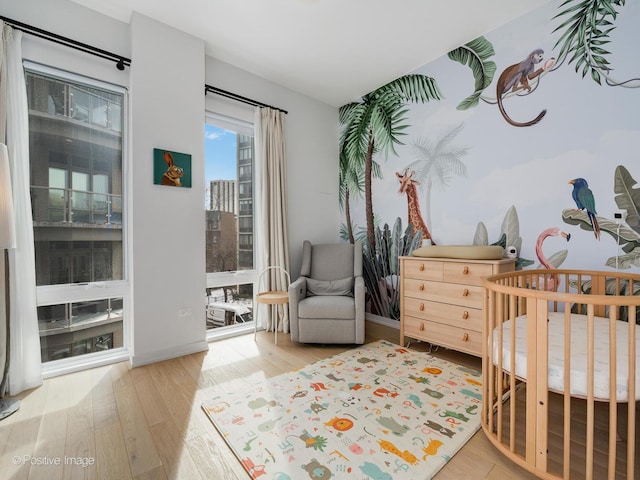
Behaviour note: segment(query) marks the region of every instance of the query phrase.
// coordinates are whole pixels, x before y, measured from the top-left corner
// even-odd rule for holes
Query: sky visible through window
[[[237,180],[236,155],[236,141],[237,133],[229,130],[206,124],[205,127],[205,174],[207,189],[211,180]]]

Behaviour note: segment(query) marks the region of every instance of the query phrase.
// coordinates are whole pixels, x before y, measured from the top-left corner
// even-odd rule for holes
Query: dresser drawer
[[[483,306],[483,288],[478,286],[444,283],[432,281],[405,278],[403,285],[404,291],[403,296],[445,303],[450,303],[455,305],[464,306],[481,309]]]
[[[404,304],[404,312],[408,316],[454,326],[459,327],[463,327],[471,330],[482,331],[482,310],[473,308],[407,297]]]
[[[443,278],[445,282],[468,285],[482,286],[482,279],[493,274],[493,265],[489,264],[467,263],[459,262],[443,264]]]
[[[405,278],[412,278],[417,279],[437,281],[441,282],[443,279],[443,262],[439,261],[433,261],[418,259],[414,260],[404,260],[403,267],[403,274]]]
[[[404,335],[432,343],[475,355],[480,356],[482,351],[481,341],[482,333],[474,330],[437,323],[406,316],[404,319]]]

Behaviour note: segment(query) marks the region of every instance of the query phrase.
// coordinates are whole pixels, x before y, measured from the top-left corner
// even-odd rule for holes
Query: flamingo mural
[[[552,228],[545,229],[538,237],[536,242],[535,251],[537,257],[541,264],[544,268],[552,270],[558,268],[545,255],[542,248],[544,241],[548,238],[554,236],[560,236],[569,241],[572,235],[566,233],[555,227],[550,227]],[[544,289],[548,291],[556,291],[558,284],[558,277],[554,274],[550,274],[546,280],[544,277],[540,277],[539,283],[544,283]]]

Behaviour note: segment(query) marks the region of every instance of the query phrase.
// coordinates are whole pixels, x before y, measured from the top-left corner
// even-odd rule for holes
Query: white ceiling
[[[77,3],[128,23],[134,11],[205,40],[207,54],[288,88],[337,107],[354,100],[366,93],[437,58],[451,50],[549,1],[544,0],[269,0],[71,0]]]

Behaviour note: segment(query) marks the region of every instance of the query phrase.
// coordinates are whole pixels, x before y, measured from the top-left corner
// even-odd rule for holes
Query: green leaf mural
[[[637,183],[632,177],[628,171],[624,166],[617,166],[614,176],[614,191],[616,194],[615,201],[619,208],[627,211],[627,215],[626,222],[628,226],[638,233],[640,233],[640,188],[633,188]]]
[[[612,69],[608,57],[612,53],[603,47],[611,42],[610,34],[615,28],[612,22],[616,20],[618,13],[617,7],[625,6],[625,0],[565,0],[559,7],[559,12],[552,18],[560,21],[553,31],[562,33],[554,45],[554,50],[559,46],[558,62],[556,68],[566,61],[570,64],[574,64],[575,71],[585,78],[589,73],[592,80],[601,85],[603,77],[607,85],[614,86],[639,87],[638,79],[623,81],[617,81],[609,76]]]
[[[511,206],[505,215],[501,228],[501,233],[499,239],[491,245],[499,245],[505,248],[508,246],[515,246],[518,252],[518,256],[516,259],[516,269],[521,269],[534,263],[532,260],[526,259],[519,256],[521,250],[522,242],[519,231],[519,220],[515,206]],[[488,236],[486,227],[483,222],[479,222],[476,228],[476,232],[474,236],[474,245],[488,245]]]
[[[477,106],[482,93],[491,83],[493,79],[497,68],[495,62],[488,60],[495,52],[491,43],[485,38],[481,36],[464,45],[453,50],[448,53],[448,57],[452,60],[468,66],[472,71],[475,81],[475,89],[473,93],[462,101],[457,107],[458,110],[466,110]]]
[[[559,268],[566,259],[568,255],[568,250],[565,249],[557,252],[551,255],[547,260],[550,264],[554,266],[554,268]],[[541,264],[537,264],[539,265],[534,268],[538,269],[542,269],[546,268]]]
[[[480,221],[477,226],[473,241],[473,245],[488,245],[489,241],[488,240],[488,233],[485,225]]]
[[[363,275],[367,292],[368,311],[372,313],[396,320],[400,319],[400,291],[399,278],[400,274],[399,257],[408,255],[422,244],[422,236],[420,231],[415,232],[410,223],[402,234],[402,222],[399,216],[391,230],[386,223],[383,228],[376,227],[376,250],[365,249],[363,253]]]
[[[505,215],[501,228],[501,232],[506,235],[507,246],[515,246],[519,253],[522,247],[522,239],[519,232],[519,220],[515,206],[511,206]]]

